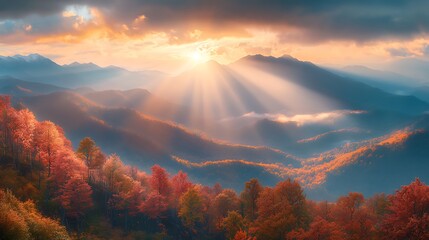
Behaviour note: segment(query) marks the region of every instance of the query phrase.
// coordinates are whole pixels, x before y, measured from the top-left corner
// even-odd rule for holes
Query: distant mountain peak
[[[64,64],[63,67],[74,68],[82,67],[96,69],[100,68],[101,67],[97,65],[92,62],[85,63],[81,63],[74,61],[76,62],[73,62],[69,64]]]
[[[223,69],[225,66],[221,64],[214,60],[211,60],[197,64],[192,68],[189,71],[191,72],[204,70],[216,70]]]
[[[222,65],[216,61],[212,59],[210,59],[210,60],[204,63],[204,64],[209,65],[218,65],[216,66]]]
[[[297,61],[301,61],[298,59],[293,57],[293,56],[286,54],[283,55],[279,58],[285,59]]]
[[[39,54],[35,53],[27,55],[28,56],[18,54],[11,57],[12,58],[19,60],[23,60],[27,62],[33,62],[43,60],[47,60],[51,61],[51,60]]]
[[[300,60],[291,56],[286,54],[287,55],[280,56],[282,57],[267,56],[260,54],[256,54],[254,55],[248,55],[238,60],[237,62],[244,61],[288,61],[301,62]]]

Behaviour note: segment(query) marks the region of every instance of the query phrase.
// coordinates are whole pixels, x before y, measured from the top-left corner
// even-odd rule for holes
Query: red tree
[[[171,181],[172,185],[173,199],[174,197],[173,203],[174,201],[174,206],[177,206],[178,203],[180,198],[187,190],[193,186],[192,181],[191,183],[186,173],[179,171],[172,179]]]
[[[140,207],[140,211],[144,212],[148,216],[153,219],[157,218],[162,217],[162,213],[166,211],[168,206],[168,202],[165,196],[162,195],[157,192],[153,191],[147,197],[147,198]]]
[[[302,229],[293,231],[288,234],[287,237],[288,240],[311,240],[315,239],[320,240],[340,240],[347,239],[346,235],[342,232],[340,227],[334,222],[329,222],[324,219],[320,217],[316,217],[310,225],[310,227],[306,232]]]
[[[75,176],[68,180],[62,189],[62,194],[58,198],[59,201],[62,207],[66,210],[66,214],[70,217],[76,218],[77,219],[84,215],[87,210],[92,207],[93,203],[91,198],[92,190],[90,186],[81,177]]]
[[[84,166],[82,162],[76,157],[74,153],[71,149],[63,148],[57,152],[56,157],[55,155],[56,160],[54,160],[51,168],[51,175],[49,179],[52,183],[52,187],[60,191],[63,185],[64,186],[67,182],[70,179],[74,176],[83,176],[84,170]]]
[[[365,200],[363,195],[359,193],[352,192],[345,196],[339,198],[335,207],[334,212],[336,222],[342,227],[347,234],[347,239],[369,239],[374,233],[374,222],[365,205]]]
[[[391,212],[385,219],[383,225],[384,239],[411,239],[420,240],[429,239],[429,187],[423,183],[417,178],[414,182],[407,186],[403,187],[390,197],[391,204],[389,208]]]
[[[58,127],[53,123],[49,121],[39,122],[36,126],[34,136],[34,143],[38,153],[38,157],[42,164],[48,167],[48,177],[50,176],[52,163],[55,158],[55,154],[64,146],[64,137]]]
[[[171,192],[171,186],[170,182],[168,178],[168,174],[165,169],[159,166],[160,165],[155,165],[150,169],[152,170],[152,174],[150,180],[151,190],[156,192],[161,195],[167,198],[168,198]]]
[[[134,216],[141,212],[141,205],[143,204],[144,192],[144,191],[140,183],[136,181],[134,181],[130,190],[126,192],[123,192],[119,193],[121,208],[127,210],[128,214],[132,216]]]
[[[37,121],[33,113],[27,109],[22,110],[18,111],[14,114],[14,125],[12,128],[12,134],[14,139],[18,144],[22,146],[23,150],[29,153],[32,149],[34,137],[34,132],[36,125]]]

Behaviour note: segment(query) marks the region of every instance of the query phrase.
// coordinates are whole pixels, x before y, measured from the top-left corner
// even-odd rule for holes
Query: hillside
[[[0,94],[16,96],[18,97],[27,96],[43,95],[59,91],[63,91],[67,89],[47,84],[24,81],[12,77],[6,76],[0,76]]]

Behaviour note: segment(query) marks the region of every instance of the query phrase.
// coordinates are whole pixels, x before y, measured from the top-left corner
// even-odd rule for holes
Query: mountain
[[[208,184],[214,184],[216,179],[226,186],[239,188],[243,182],[232,182],[231,178],[236,176],[229,173],[234,172],[238,173],[242,169],[248,169],[249,173],[243,173],[242,176],[251,178],[250,173],[254,173],[261,176],[265,176],[265,183],[272,185],[278,177],[266,170],[272,164],[280,164],[286,166],[300,166],[299,159],[278,150],[266,147],[231,144],[206,137],[171,123],[165,122],[142,114],[134,110],[123,108],[111,108],[100,105],[78,94],[70,92],[58,92],[47,95],[22,98],[23,104],[33,111],[39,119],[52,121],[63,127],[67,136],[76,146],[81,139],[88,136],[94,139],[108,153],[118,153],[127,163],[136,165],[145,170],[153,164],[159,164],[173,172],[183,169],[190,173],[191,177],[196,180],[204,180]],[[216,169],[219,178],[208,179],[204,173],[208,169]]]
[[[50,84],[66,88],[73,88],[88,87],[100,90],[103,89],[129,89],[141,87],[149,87],[159,80],[165,77],[165,74],[155,71],[149,71],[133,72],[113,66],[105,67],[100,67],[92,63],[87,63],[81,64],[76,62],[66,65],[60,65],[47,58],[37,54],[31,54],[27,56],[18,55],[6,57],[0,56],[0,75],[7,75],[27,81]]]
[[[398,60],[390,62],[385,68],[390,71],[399,73],[406,76],[410,76],[412,78],[420,80],[420,84],[428,84],[429,82],[428,78],[429,74],[429,62],[425,60],[417,58],[403,58]]]
[[[153,94],[168,100],[182,106],[188,107],[191,111],[190,122],[195,117],[201,116],[206,119],[219,120],[233,116],[239,116],[248,112],[267,112],[279,110],[282,106],[279,102],[271,101],[267,103],[263,102],[263,99],[270,99],[269,93],[253,87],[244,79],[237,75],[227,66],[222,65],[212,60],[198,65],[191,69],[179,75],[165,80],[158,87],[153,90]]]
[[[81,139],[87,136],[91,137],[108,153],[118,153],[126,162],[147,170],[153,164],[159,164],[172,172],[184,169],[194,181],[210,185],[219,182],[226,187],[240,188],[249,178],[257,176],[267,185],[271,185],[290,176],[305,184],[307,193],[332,199],[349,191],[349,178],[357,182],[354,188],[367,194],[380,190],[386,182],[378,178],[387,175],[390,179],[399,174],[400,167],[406,169],[407,162],[394,156],[407,157],[415,169],[391,182],[387,190],[399,188],[398,184],[409,182],[410,177],[420,176],[427,166],[424,160],[427,127],[422,117],[429,108],[427,103],[415,97],[391,94],[345,76],[332,73],[313,64],[288,57],[275,58],[258,55],[243,58],[229,65],[222,65],[213,61],[199,65],[177,76],[159,81],[151,92],[144,89],[118,90],[94,90],[85,85],[76,92],[58,91],[45,95],[24,95],[19,100],[37,115],[38,119],[51,120],[63,127],[66,134],[76,146]],[[99,71],[96,65],[74,63],[60,68],[68,68],[70,72]],[[398,168],[386,167],[390,159],[397,162]],[[367,192],[362,190],[369,185],[368,178],[374,182]]]
[[[291,57],[283,57],[277,58],[258,55],[242,58],[232,65],[232,68],[241,70],[241,72],[255,69],[280,78],[287,82],[301,86],[322,96],[327,98],[335,103],[337,107],[348,109],[371,110],[386,110],[412,114],[419,114],[429,109],[429,105],[413,96],[400,96],[388,93],[381,90],[347,78],[339,76],[308,62],[302,62]],[[312,104],[310,98],[307,104]]]
[[[418,177],[423,181],[429,181],[427,171],[429,168],[429,162],[427,157],[429,154],[429,132],[427,128],[404,133],[397,134],[402,137],[386,139],[376,144],[370,144],[361,146],[355,150],[353,154],[346,155],[349,162],[326,173],[326,178],[322,183],[308,191],[309,196],[316,199],[329,199],[334,200],[338,195],[347,192],[356,192],[360,191],[367,196],[371,196],[377,193],[391,193],[398,187]]]
[[[411,96],[400,96],[388,93],[360,82],[334,74],[308,62],[302,62],[291,57],[284,57],[278,58],[257,55],[245,57],[229,65],[224,65],[211,61],[201,64],[177,76],[161,81],[159,85],[153,89],[152,94],[180,106],[189,118],[178,118],[173,115],[162,118],[182,123],[188,127],[198,129],[217,137],[237,142],[249,144],[265,144],[288,151],[292,147],[287,141],[295,142],[312,136],[299,134],[292,140],[282,131],[270,130],[249,119],[291,118],[303,115],[309,117],[326,114],[331,115],[338,111],[361,111],[370,112],[373,121],[374,116],[373,112],[383,112],[391,116],[403,114],[413,116],[423,112],[429,109],[429,104]],[[330,131],[340,130],[337,128],[326,128],[324,132],[317,131],[312,133],[313,136]],[[366,131],[380,132],[379,129],[362,129]],[[344,127],[349,128],[360,127],[359,124]],[[249,142],[259,137],[262,141],[256,142]],[[365,125],[367,121],[363,120]]]
[[[356,189],[368,195],[383,190],[386,181],[381,181],[382,176],[390,179],[395,178],[386,190],[394,189],[417,176],[424,178],[423,172],[427,170],[427,162],[424,157],[427,153],[425,144],[429,143],[427,136],[429,124],[424,118],[414,125],[395,132],[361,141],[361,134],[367,134],[364,130],[358,129],[335,130],[301,140],[297,146],[302,146],[302,151],[320,147],[325,150],[331,147],[329,151],[300,159],[271,148],[226,143],[196,134],[182,127],[147,116],[128,108],[112,108],[100,105],[78,94],[69,92],[57,92],[49,95],[23,98],[23,102],[42,119],[49,119],[61,125],[75,146],[84,136],[90,136],[108,153],[118,153],[126,162],[147,170],[148,167],[155,163],[165,167],[171,172],[183,170],[189,173],[191,178],[199,182],[210,185],[219,182],[235,189],[239,189],[245,181],[253,177],[259,177],[264,184],[272,185],[284,178],[293,177],[303,182],[309,195],[314,198],[334,199],[338,196],[346,193],[351,189]],[[332,149],[331,141],[343,141],[341,147]],[[401,169],[413,168],[413,171],[405,171],[402,177],[396,177]],[[389,167],[389,161],[397,161],[394,167]],[[354,187],[348,179],[354,176]],[[364,190],[369,184],[373,187]],[[349,138],[357,140],[349,142]],[[308,135],[313,131],[308,130]],[[368,179],[375,180],[371,183]]]
[[[15,96],[28,96],[41,95],[50,93],[58,91],[63,91],[67,89],[59,87],[53,85],[23,81],[12,77],[6,76],[0,76],[0,94],[10,95]]]
[[[373,69],[363,66],[347,66],[343,68],[339,69],[327,69],[330,71],[338,75],[358,81],[380,89],[387,92],[399,95],[413,95],[411,90],[420,85],[420,81],[416,79],[410,77],[404,76],[394,72],[378,70]]]
[[[427,85],[421,86],[412,90],[412,94],[423,100],[427,102],[429,102],[429,84]]]
[[[151,94],[148,90],[142,89],[132,89],[123,91],[119,90],[91,91],[83,94],[87,99],[104,106],[123,108],[127,108],[135,110],[145,114],[150,115],[163,120],[171,121],[187,125],[187,117],[189,114],[189,110],[185,107],[174,104]],[[192,127],[189,124],[188,127]]]

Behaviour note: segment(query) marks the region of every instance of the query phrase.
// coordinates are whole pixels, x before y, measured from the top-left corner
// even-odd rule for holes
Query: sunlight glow
[[[210,59],[207,53],[201,50],[202,49],[198,49],[189,55],[192,60],[195,64],[198,64],[206,62],[210,60]]]
[[[200,62],[202,57],[201,53],[198,51],[197,51],[193,53],[192,57],[195,62]]]

